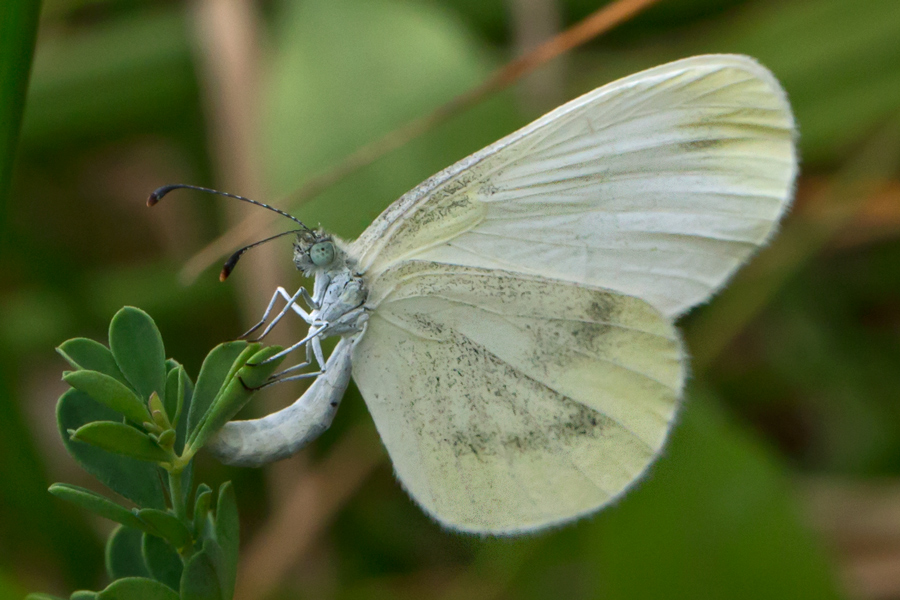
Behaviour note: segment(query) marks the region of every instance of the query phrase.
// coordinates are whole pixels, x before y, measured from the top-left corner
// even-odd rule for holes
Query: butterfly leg
[[[296,304],[297,299],[302,296],[302,292],[306,291],[302,286],[295,295],[289,296],[285,289],[279,286],[273,296],[261,320],[237,339],[245,339],[265,323],[273,309],[276,302],[279,296],[285,299],[287,304],[283,309],[263,332],[263,333],[252,341],[258,341],[265,337],[286,313],[288,309],[292,309],[308,323],[312,323],[310,315]]]
[[[319,337],[315,337],[306,344],[306,357],[305,361],[287,368],[278,373],[271,375],[262,385],[252,388],[244,384],[244,387],[249,390],[256,391],[273,384],[296,380],[316,377],[324,373],[326,361],[325,362]],[[320,370],[296,375],[286,376],[288,374],[307,367],[312,364],[314,357],[319,366]]]
[[[318,356],[314,357],[319,364],[320,370],[314,372],[306,373],[288,378],[283,378],[284,375],[301,369],[307,367],[312,364],[314,356],[313,357],[314,350],[313,345],[319,338],[315,338],[306,345],[306,357],[305,361],[287,368],[278,373],[272,375],[268,379],[264,386],[291,380],[306,378],[317,376],[323,372],[325,363],[323,359],[320,361]],[[318,343],[318,352],[321,353],[321,345]]]
[[[305,365],[297,365],[284,370],[281,372],[272,376],[259,386],[254,387],[250,387],[243,383],[243,379],[241,382],[244,386],[244,388],[250,391],[258,391],[271,385],[302,379],[316,378],[324,372],[322,371],[318,371],[289,376],[284,376],[286,373],[291,372]]]
[[[318,323],[313,324],[308,335],[298,342],[266,359],[256,364],[266,364],[284,356],[296,350],[305,344],[312,342],[317,361],[321,364],[325,362],[321,356],[320,338],[339,333],[347,333],[359,331],[367,315],[365,309],[361,307],[347,312],[334,321],[322,324],[317,328]]]
[[[293,296],[288,297],[284,288],[278,288],[286,301],[286,305],[264,330],[259,336],[250,341],[256,342],[261,340],[267,336],[278,322],[287,314],[288,310],[292,309],[309,324],[313,322],[312,317],[307,312],[297,305],[297,300],[302,296],[302,292],[307,291],[302,286]]]
[[[312,298],[304,287],[301,287],[300,291],[302,299],[306,302],[307,306],[309,306],[311,310],[321,310],[321,303]]]
[[[324,355],[321,344],[321,337],[314,337],[308,345],[308,348],[312,348],[313,353],[322,373],[325,371],[326,362],[324,358]]]

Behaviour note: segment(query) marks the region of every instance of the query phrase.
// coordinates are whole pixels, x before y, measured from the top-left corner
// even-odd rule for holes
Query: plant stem
[[[186,510],[181,478],[182,473],[181,469],[169,471],[169,487],[172,505],[175,516],[181,520],[186,520]]]

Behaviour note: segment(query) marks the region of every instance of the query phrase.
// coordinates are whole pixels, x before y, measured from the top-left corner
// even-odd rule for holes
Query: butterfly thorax
[[[296,267],[306,275],[315,278],[312,300],[313,310],[310,314],[314,325],[327,326],[327,336],[353,333],[361,330],[367,316],[363,307],[368,295],[367,287],[361,275],[355,272],[353,262],[329,234],[319,230],[299,233],[294,245],[294,262]]]
[[[313,298],[319,307],[312,311],[311,316],[318,321],[335,325],[332,334],[338,334],[357,329],[355,327],[345,328],[337,325],[347,314],[361,308],[367,297],[367,289],[361,277],[355,274],[347,266],[335,271],[323,271],[316,274]]]

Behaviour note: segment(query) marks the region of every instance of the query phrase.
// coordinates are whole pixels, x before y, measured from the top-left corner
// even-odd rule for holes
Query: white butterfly
[[[310,324],[310,335],[294,348],[306,346],[307,360],[324,366],[307,392],[292,406],[259,420],[229,422],[209,446],[224,462],[257,466],[293,453],[328,427],[352,375],[366,402],[403,486],[425,511],[447,527],[470,532],[513,534],[558,524],[598,510],[635,485],[661,451],[679,407],[688,358],[673,322],[691,307],[708,299],[771,235],[789,203],[797,169],[793,118],[785,95],[773,75],[747,56],[713,55],[688,58],[639,73],[589,92],[429,179],[388,207],[355,242],[347,243],[320,232],[301,230],[293,252],[296,266],[316,279],[313,295],[278,290],[263,323],[280,295]],[[325,364],[319,340],[334,335],[342,338]],[[295,304],[302,297],[311,306],[308,313]]]

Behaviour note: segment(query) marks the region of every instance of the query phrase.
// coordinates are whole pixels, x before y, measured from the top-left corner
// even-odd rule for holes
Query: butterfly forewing
[[[646,300],[670,318],[709,298],[768,237],[789,203],[796,166],[793,119],[783,91],[769,72],[748,57],[717,55],[691,58],[645,71],[590,92],[429,179],[386,210],[350,248],[360,267],[377,281],[378,274],[406,260],[422,260],[520,272],[614,290]]]

